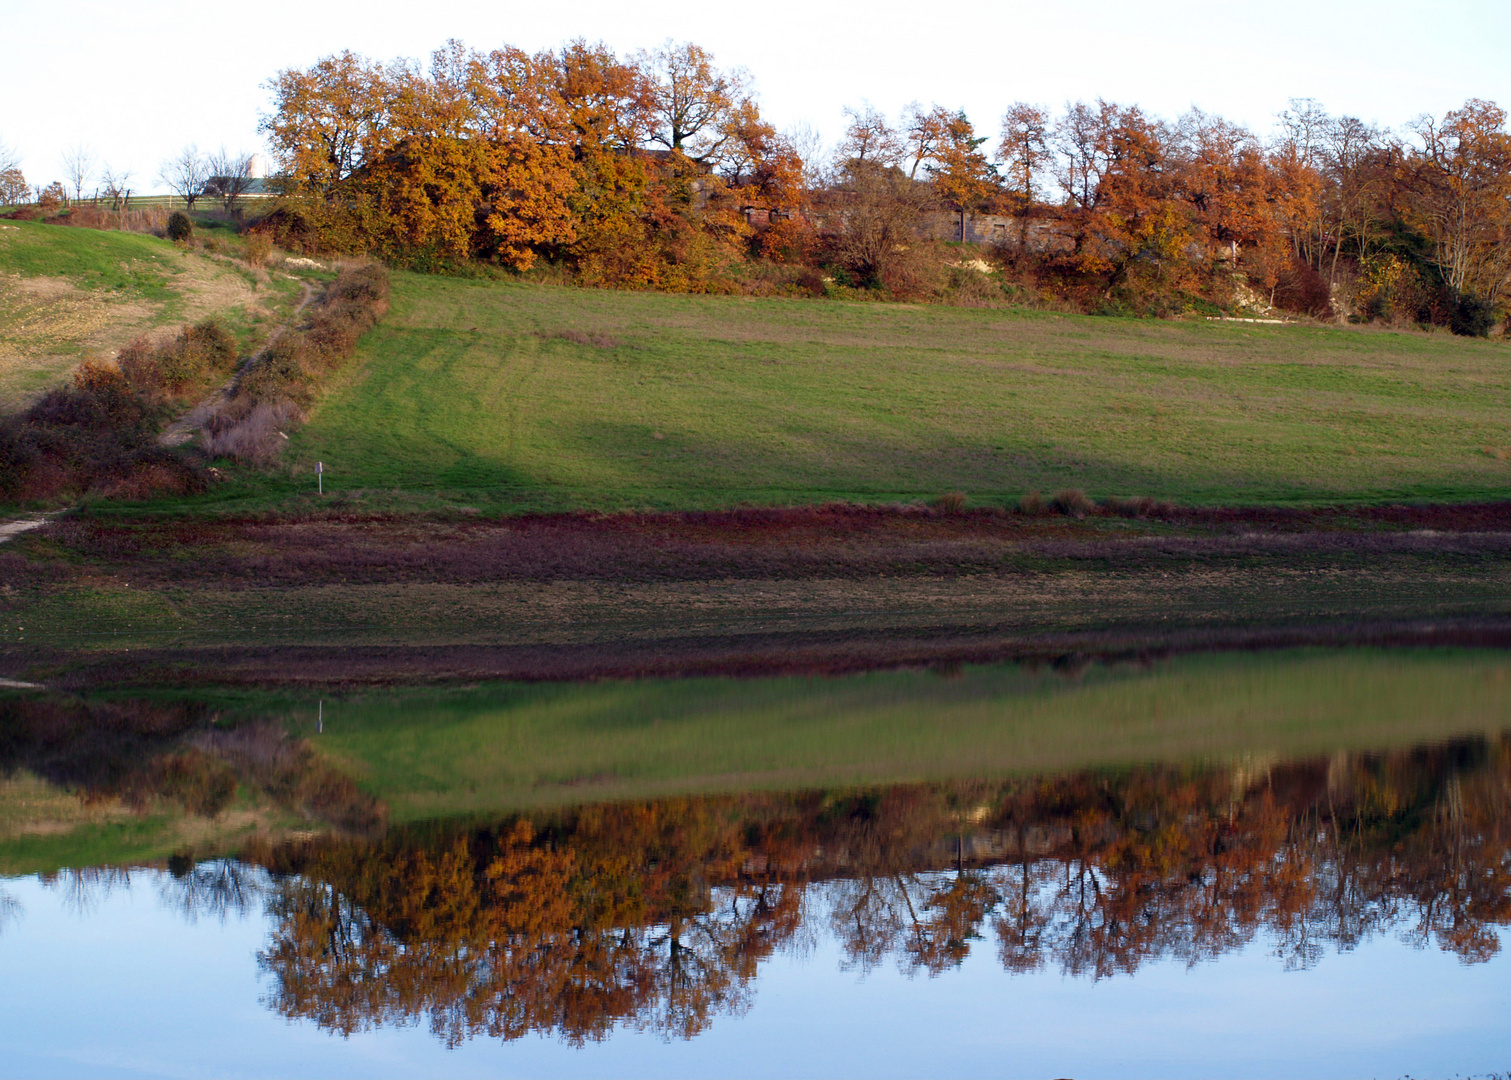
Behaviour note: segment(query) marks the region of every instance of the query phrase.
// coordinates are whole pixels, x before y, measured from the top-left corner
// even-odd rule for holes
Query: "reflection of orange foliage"
[[[292,871],[274,905],[280,923],[262,962],[277,977],[276,1007],[342,1031],[428,1015],[435,1031],[453,1042],[479,1033],[505,1038],[552,1030],[573,1041],[600,1038],[622,1023],[689,1038],[721,1013],[742,1009],[761,962],[796,938],[806,917],[825,920],[853,964],[863,969],[888,960],[932,974],[960,964],[988,930],[1008,971],[1052,966],[1095,977],[1130,971],[1155,958],[1210,959],[1269,934],[1289,964],[1310,965],[1328,947],[1394,928],[1476,962],[1496,952],[1496,928],[1511,921],[1511,738],[1408,753],[1277,766],[1262,771],[1154,769],[987,784],[900,787],[874,791],[681,799],[589,807],[482,831],[396,834],[375,845],[340,843],[283,853],[275,868]]]

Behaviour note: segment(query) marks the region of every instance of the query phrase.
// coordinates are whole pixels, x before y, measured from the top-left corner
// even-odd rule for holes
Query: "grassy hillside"
[[[298,476],[225,493],[276,503],[311,486],[313,461],[325,461],[328,491],[400,492],[425,500],[523,508],[703,507],[729,504],[926,498],[957,489],[980,501],[1015,499],[1027,490],[1080,486],[1095,496],[1137,494],[1195,502],[1488,498],[1511,495],[1511,350],[1497,343],[1430,335],[1297,326],[1144,321],[926,306],[696,297],[577,290],[396,275],[394,312],[363,346],[364,365],[322,405],[293,445]]]
[[[651,680],[570,685],[498,685],[324,702],[324,732],[316,735],[312,708],[300,710],[293,726],[353,768],[400,820],[541,805],[702,791],[904,781],[1130,765],[1154,761],[1228,760],[1236,756],[1296,756],[1385,747],[1502,729],[1511,715],[1511,665],[1497,652],[1356,650],[1192,657],[1144,668],[1094,667],[1077,677],[1009,665],[966,668],[953,678],[915,671],[821,678]]]
[[[233,329],[250,338],[285,318],[300,293],[298,283],[279,275],[260,274],[230,259],[184,250],[163,239],[141,234],[20,221],[0,221],[0,409],[15,408],[61,380],[80,359],[115,349],[138,334],[217,314]]]

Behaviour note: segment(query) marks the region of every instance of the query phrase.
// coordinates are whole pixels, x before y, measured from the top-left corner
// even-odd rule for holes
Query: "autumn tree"
[[[30,188],[20,168],[15,166],[11,166],[0,171],[0,205],[12,205],[26,201],[30,193]]]
[[[955,115],[938,105],[927,111],[915,101],[907,106],[901,132],[904,160],[910,160],[908,175],[910,179],[917,179],[918,170],[938,163],[950,135],[948,131]]]
[[[1173,136],[1162,124],[1145,116],[1140,110],[1099,100],[1094,107],[1078,102],[1054,125],[1053,140],[1059,159],[1056,178],[1068,200],[1067,214],[1074,228],[1074,248],[1066,260],[1077,274],[1099,282],[1104,295],[1135,278],[1149,277],[1166,289],[1177,287],[1191,264],[1186,248],[1193,232],[1191,207],[1181,197],[1179,168],[1172,156]]]
[[[842,168],[859,165],[897,166],[904,158],[905,151],[902,141],[884,114],[867,103],[858,109],[847,107],[845,113],[849,122],[836,151],[836,164]]]
[[[1195,108],[1180,118],[1175,132],[1182,174],[1179,183],[1210,243],[1227,247],[1235,262],[1240,248],[1259,247],[1268,244],[1276,232],[1277,223],[1271,204],[1271,175],[1264,153],[1252,131]]]
[[[1346,242],[1351,242],[1352,254],[1361,259],[1367,257],[1378,238],[1383,215],[1379,211],[1387,179],[1379,168],[1378,156],[1390,147],[1390,133],[1354,117],[1345,116],[1334,119],[1325,132],[1326,167],[1331,181],[1323,199],[1333,240],[1329,269],[1329,279],[1336,282],[1338,263]]]
[[[997,178],[996,168],[979,149],[988,139],[975,135],[973,127],[964,112],[949,114],[942,122],[938,142],[926,167],[936,192],[945,204],[954,206],[960,216],[959,237],[962,241],[967,238],[966,221],[968,213],[982,203],[995,191]]]
[[[403,72],[389,71],[350,51],[321,59],[307,71],[291,69],[280,72],[266,85],[273,95],[274,109],[258,124],[278,159],[294,193],[334,197],[338,185],[350,177],[376,151],[381,151],[387,138],[389,88]]]
[[[1457,295],[1472,294],[1494,305],[1505,292],[1511,270],[1511,137],[1506,128],[1507,113],[1492,102],[1473,99],[1439,119],[1422,116],[1414,124],[1421,147],[1414,160],[1412,214],[1431,243],[1434,257],[1449,287]]]
[[[749,101],[748,75],[741,70],[722,71],[715,67],[713,57],[695,44],[666,42],[662,47],[638,57],[638,66],[646,81],[646,92],[651,122],[650,141],[701,165],[716,163],[733,136],[740,109]]]
[[[1042,197],[1042,177],[1051,160],[1049,113],[1042,107],[1018,101],[1008,109],[1002,121],[998,156],[1004,164],[1006,187],[1017,213],[1021,214]]]

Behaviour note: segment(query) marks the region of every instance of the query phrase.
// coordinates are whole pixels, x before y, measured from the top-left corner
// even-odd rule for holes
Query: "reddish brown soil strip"
[[[1456,618],[1432,620],[1347,621],[1302,625],[1137,632],[1088,632],[1035,636],[951,627],[907,634],[780,634],[704,637],[593,646],[372,646],[202,647],[97,655],[9,649],[4,662],[45,674],[48,684],[67,691],[107,686],[298,685],[322,687],[413,684],[484,680],[537,681],[702,676],[832,675],[875,670],[1008,662],[1072,666],[1096,660],[1146,660],[1198,652],[1341,646],[1511,648],[1511,618]]]
[[[175,519],[76,516],[52,523],[46,536],[69,551],[70,559],[49,564],[56,574],[87,563],[136,581],[200,582],[228,587],[337,583],[603,580],[625,582],[751,578],[865,577],[886,574],[1003,572],[1046,560],[1099,560],[1110,566],[1140,567],[1168,559],[1384,554],[1490,556],[1511,552],[1511,503],[1303,510],[1261,509],[1173,510],[1159,518],[1078,520],[985,510],[948,514],[920,508],[837,506],[676,514],[612,515],[565,514],[496,519],[342,515]],[[47,564],[0,560],[0,580],[46,573]]]

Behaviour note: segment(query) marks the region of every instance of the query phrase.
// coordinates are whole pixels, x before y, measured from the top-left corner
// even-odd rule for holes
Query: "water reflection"
[[[1048,968],[1089,979],[1133,973],[1154,960],[1212,960],[1263,938],[1286,967],[1304,968],[1383,933],[1449,951],[1468,964],[1490,960],[1511,912],[1511,737],[1392,753],[1214,769],[1153,768],[999,782],[891,787],[859,791],[678,799],[591,807],[480,826],[397,831],[376,842],[329,840],[248,852],[246,859],[271,871],[273,930],[258,960],[271,979],[270,1008],[342,1033],[423,1020],[446,1043],[551,1032],[575,1043],[602,1038],[621,1025],[684,1039],[749,1006],[763,961],[831,934],[855,970],[893,963],[906,972],[937,974],[988,948],[1008,973]]]
[[[447,1044],[549,1033],[579,1046],[627,1027],[681,1041],[750,1008],[772,958],[837,949],[843,968],[862,974],[884,967],[933,977],[985,954],[1007,974],[1052,971],[1089,981],[1136,973],[1155,961],[1200,963],[1260,944],[1286,969],[1305,969],[1384,934],[1479,965],[1495,957],[1511,913],[1511,735],[1470,738],[1416,749],[1287,761],[1251,757],[1221,766],[1153,766],[998,779],[601,803],[504,817],[385,828],[386,808],[311,746],[269,723],[219,728],[203,708],[38,699],[0,705],[0,773],[40,778],[86,807],[113,801],[166,818],[169,839],[191,835],[217,858],[174,855],[147,877],[163,905],[190,921],[262,914],[269,927],[258,953],[269,1009],[347,1035],[382,1025],[424,1024]],[[104,856],[92,867],[41,874],[67,910],[86,916],[140,879],[126,856]],[[254,802],[265,823],[249,840],[226,822]],[[12,802],[7,837],[43,835],[55,822],[17,819]],[[0,934],[26,914],[0,887]]]

